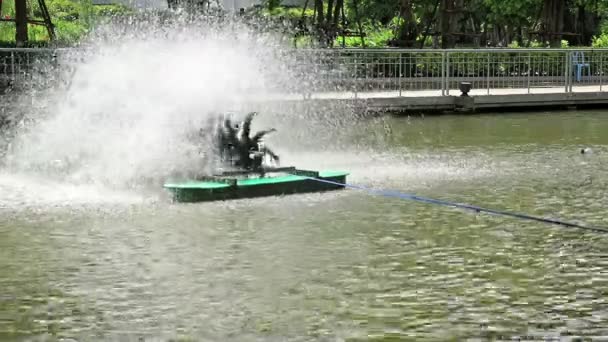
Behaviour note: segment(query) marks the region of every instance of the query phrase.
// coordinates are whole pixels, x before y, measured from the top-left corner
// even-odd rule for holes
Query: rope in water
[[[480,212],[502,216],[507,216],[521,219],[534,221],[557,225],[565,227],[582,229],[605,233],[608,233],[608,228],[568,222],[556,219],[550,219],[524,214],[485,208],[472,205],[456,203],[447,201],[424,197],[416,195],[389,190],[379,190],[362,186],[338,182],[312,177],[305,177],[318,182],[340,186],[365,191],[369,193],[386,197],[390,197],[427,203],[447,206]]]

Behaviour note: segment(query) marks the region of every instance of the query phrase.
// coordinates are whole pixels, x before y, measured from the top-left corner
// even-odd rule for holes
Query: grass
[[[93,5],[90,0],[75,1],[71,0],[46,0],[46,4],[55,27],[56,41],[52,43],[55,45],[72,45],[80,41],[91,29],[94,25],[105,18],[118,15],[128,14],[131,10],[125,6],[119,5]],[[30,24],[28,27],[28,36],[29,44],[33,46],[45,46],[51,43],[49,35],[45,26]],[[16,32],[15,23],[11,22],[0,22],[0,46],[7,47],[15,46],[15,36]],[[14,0],[7,0],[2,2],[2,8],[0,12],[1,17],[10,19],[15,17]],[[37,3],[32,1],[29,9],[28,18],[33,19],[42,20],[42,15]]]

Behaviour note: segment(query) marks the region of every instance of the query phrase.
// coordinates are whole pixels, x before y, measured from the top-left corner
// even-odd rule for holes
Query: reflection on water
[[[608,237],[600,234],[373,196],[354,191],[202,204],[176,205],[149,194],[114,194],[113,199],[95,190],[37,183],[28,187],[11,175],[0,177],[0,340],[21,340],[37,336],[136,340],[140,338],[240,341],[387,340],[411,337],[440,339],[474,337],[497,339],[518,336],[608,336]],[[360,123],[334,134],[335,141],[365,147],[366,153],[326,151],[320,155],[300,151],[288,162],[352,170],[352,182],[489,207],[608,226],[605,214],[608,152],[607,112],[420,118],[388,118]],[[581,146],[591,146],[596,153],[586,156],[578,153]],[[286,150],[297,141],[284,144]]]

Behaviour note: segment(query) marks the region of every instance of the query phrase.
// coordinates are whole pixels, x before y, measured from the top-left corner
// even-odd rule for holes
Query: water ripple
[[[602,234],[368,195],[357,190],[218,203],[181,205],[129,196],[103,202],[103,193],[92,203],[74,204],[89,195],[61,198],[50,185],[47,198],[21,208],[14,203],[27,203],[27,191],[21,189],[1,199],[0,227],[0,339],[7,340],[45,336],[86,340],[166,340],[279,341],[458,340],[462,339],[497,340],[531,337],[538,339],[608,336],[608,243]],[[364,163],[354,170],[354,182],[488,207],[602,225],[608,224],[605,214],[606,155],[600,152],[608,142],[595,141],[596,157],[581,164],[574,144],[561,141],[535,142],[528,136],[504,144],[482,134],[489,144],[470,147],[468,138],[450,137],[452,144],[419,147],[427,159],[404,161],[397,153],[366,172]],[[464,159],[455,163],[445,157]],[[0,183],[5,191],[9,182]]]

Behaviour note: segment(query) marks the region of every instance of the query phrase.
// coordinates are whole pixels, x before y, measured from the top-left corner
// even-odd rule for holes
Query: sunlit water
[[[203,204],[173,204],[155,188],[122,191],[98,186],[49,181],[29,175],[2,173],[0,183],[0,340],[25,340],[37,337],[73,338],[79,340],[155,340],[182,339],[220,341],[340,341],[471,338],[509,339],[526,334],[540,339],[553,336],[608,336],[608,235],[374,196],[356,190]],[[351,182],[376,188],[387,188],[489,207],[607,226],[608,111],[369,119],[336,129],[320,123],[308,123],[296,134],[281,130],[273,139],[286,164],[349,170]],[[581,147],[591,147],[594,154],[580,155]],[[292,119],[304,125],[305,119]]]

